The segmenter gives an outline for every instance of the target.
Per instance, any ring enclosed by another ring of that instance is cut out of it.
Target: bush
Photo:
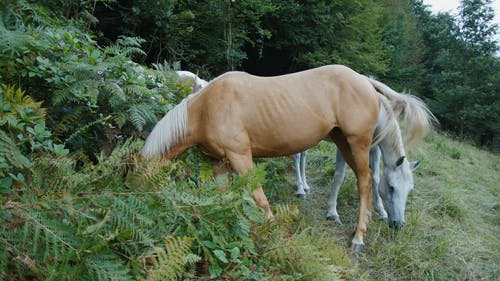
[[[21,184],[25,182],[27,170],[33,165],[32,160],[41,152],[50,152],[58,156],[66,155],[68,151],[63,145],[54,143],[51,139],[51,132],[46,129],[45,122],[46,110],[42,108],[40,102],[35,102],[31,97],[27,96],[21,89],[10,86],[3,85],[0,89],[0,179],[0,193],[7,193],[14,184]]]
[[[72,151],[81,150],[89,157],[95,159],[94,155],[102,150],[109,153],[119,139],[125,139],[131,136],[140,136],[142,132],[157,121],[157,117],[162,115],[188,93],[189,89],[177,82],[170,66],[166,64],[156,65],[154,69],[144,67],[132,61],[133,57],[145,54],[139,47],[143,40],[138,38],[120,37],[113,46],[100,47],[85,30],[81,23],[68,20],[53,20],[43,8],[27,4],[22,1],[15,1],[11,8],[4,11],[0,28],[1,33],[0,50],[0,80],[19,83],[34,100],[41,101],[47,109],[47,127],[59,141],[66,144]],[[22,21],[10,20],[14,17],[20,17]]]

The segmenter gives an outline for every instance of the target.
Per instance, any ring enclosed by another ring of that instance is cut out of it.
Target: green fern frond
[[[90,276],[93,276],[92,280],[107,281],[118,281],[135,280],[130,274],[130,270],[125,263],[120,258],[113,254],[102,254],[92,258],[88,258],[85,263]]]
[[[131,84],[133,85],[125,85],[122,87],[127,96],[136,96],[147,95],[148,93],[148,89],[142,86],[135,85]]]
[[[17,146],[16,142],[12,139],[2,130],[0,130],[0,155],[3,159],[7,161],[14,167],[24,169],[22,168],[27,168],[32,165],[31,161],[21,152]],[[2,171],[0,168],[0,176],[4,176]]]
[[[164,247],[156,247],[148,253],[142,258],[143,262],[143,266],[147,274],[145,278],[141,277],[141,280],[155,281],[176,280],[181,277],[186,270],[184,266],[198,262],[202,258],[190,252],[191,245],[194,239],[189,237],[166,237],[164,241]]]
[[[175,180],[174,176],[181,167],[180,162],[172,161],[162,161],[159,159],[150,159],[146,164],[137,171],[137,176],[139,177],[139,181],[141,181],[150,185],[155,189],[162,190],[166,186],[171,186],[175,184]]]
[[[42,212],[36,208],[27,208],[18,214],[24,219],[24,227],[16,228],[22,243],[14,243],[24,245],[26,253],[37,260],[50,261],[54,263],[65,262],[76,257],[79,252],[77,248],[80,243],[79,239],[74,236],[67,226],[60,222],[50,218],[51,212]]]
[[[117,43],[119,46],[130,47],[140,47],[142,43],[146,42],[144,41],[146,40],[140,37],[121,36],[120,36],[117,41]]]
[[[65,141],[65,143],[68,143],[78,136],[83,134],[92,127],[99,124],[103,124],[105,121],[110,119],[112,117],[110,116],[104,116],[85,125],[79,128],[68,137]],[[75,115],[72,116],[67,118],[73,118],[77,116]]]
[[[55,135],[59,136],[63,135],[72,130],[76,128],[75,127],[74,125],[80,123],[82,116],[87,110],[88,109],[83,106],[79,106],[79,107],[74,108],[69,112],[66,114],[55,124],[54,125],[52,130]]]
[[[45,156],[47,157],[41,157],[33,160],[33,167],[31,168],[32,174],[32,185],[34,189],[38,188],[44,190],[54,192],[64,191],[68,192],[77,191],[81,191],[83,186],[90,181],[90,176],[86,174],[75,171],[76,162],[74,159],[67,157],[60,157],[58,158]]]
[[[51,103],[53,106],[57,106],[58,105],[63,104],[69,101],[74,100],[74,97],[70,95],[70,93],[66,90],[68,89],[58,89],[54,91],[51,98]]]
[[[2,84],[2,88],[0,92],[0,103],[2,106],[0,110],[0,119],[8,121],[10,119],[23,120],[24,122],[28,121],[32,124],[36,123],[40,123],[45,121],[46,109],[41,107],[42,102],[38,102],[34,101],[34,99],[27,95],[25,93],[22,89],[7,85]]]
[[[292,204],[279,204],[275,206],[274,207],[274,212],[276,220],[280,222],[286,223],[290,223],[294,221],[299,218],[300,214],[299,215],[299,210],[297,206]]]
[[[105,94],[110,97],[110,98],[109,102],[112,107],[117,107],[117,106],[122,104],[127,101],[127,96],[119,84],[113,81],[106,81],[102,86],[103,89]]]
[[[118,111],[120,112],[115,112],[112,116],[113,123],[117,125],[117,127],[121,129],[127,122],[129,114],[125,111]]]
[[[129,119],[138,131],[142,131],[145,124],[149,122],[156,122],[157,120],[156,116],[154,112],[150,106],[146,104],[137,104],[129,107],[127,111],[130,115]]]

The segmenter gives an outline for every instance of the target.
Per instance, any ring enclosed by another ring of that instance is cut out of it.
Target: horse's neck
[[[377,131],[386,130],[385,136],[380,140],[379,144],[382,154],[382,158],[386,166],[390,164],[394,165],[401,156],[405,156],[404,146],[402,138],[400,129],[396,119],[390,116],[382,105],[379,117],[377,127]]]

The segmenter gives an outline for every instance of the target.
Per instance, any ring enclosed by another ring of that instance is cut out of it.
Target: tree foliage
[[[492,8],[487,6],[490,1],[462,1],[460,22],[448,14],[431,15],[430,11],[419,3],[414,6],[425,47],[424,61],[426,69],[424,77],[424,89],[422,94],[427,97],[432,109],[438,116],[444,129],[453,131],[462,137],[470,138],[480,145],[494,149],[498,149],[499,123],[498,106],[500,79],[499,81],[500,64],[496,53],[498,46],[491,36],[497,28],[491,24],[492,14]]]

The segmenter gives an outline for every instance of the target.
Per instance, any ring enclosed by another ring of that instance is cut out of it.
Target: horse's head
[[[405,215],[404,217],[406,201],[409,193],[413,188],[414,184],[412,170],[419,166],[420,161],[408,162],[404,156],[402,156],[392,165],[385,165],[383,175],[379,185],[379,192],[383,201],[384,207],[388,214],[388,218],[390,227],[396,229],[400,229],[405,223]]]

